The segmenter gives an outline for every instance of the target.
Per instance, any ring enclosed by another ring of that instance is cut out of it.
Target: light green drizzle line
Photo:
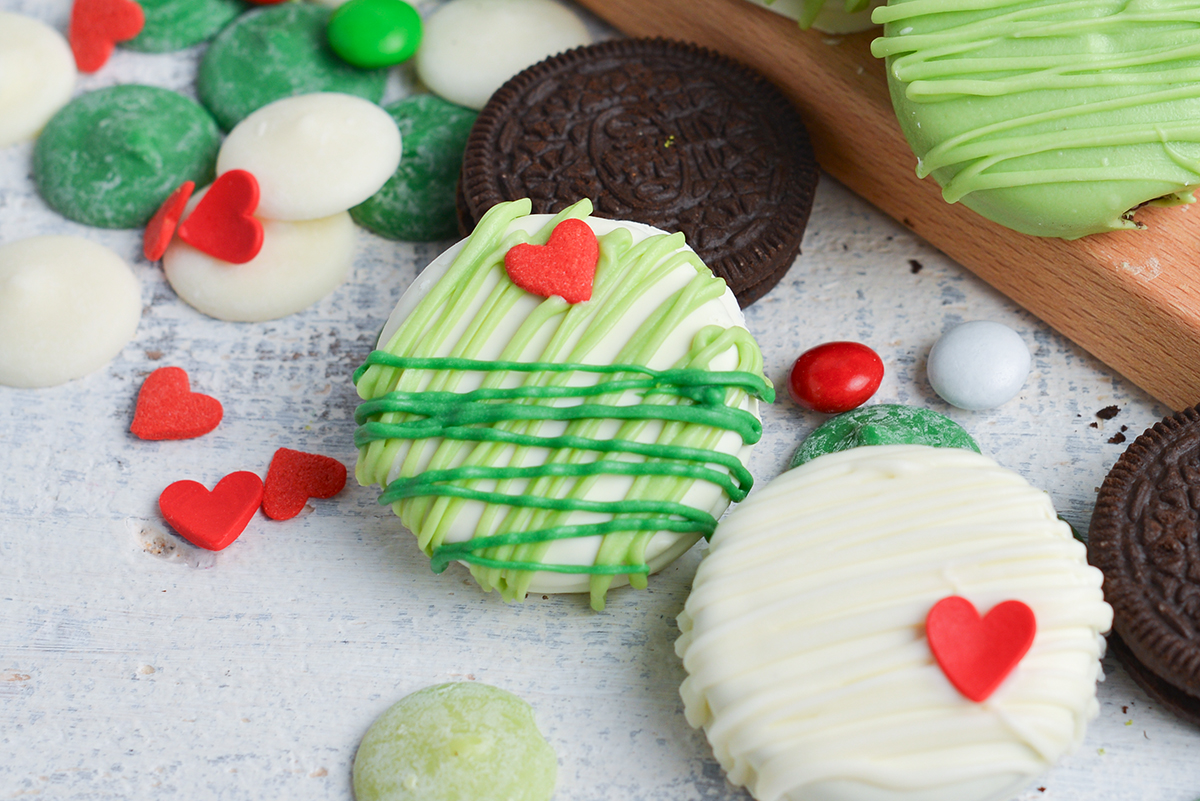
[[[958,100],[962,105],[939,119],[957,121],[957,131],[938,142],[928,119],[924,129],[907,117],[917,114],[893,94],[905,131],[919,158],[917,173],[921,178],[936,172],[946,200],[953,203],[979,191],[1054,184],[1094,185],[1090,191],[1144,192],[1146,184],[1157,187],[1160,194],[1181,193],[1200,182],[1200,161],[1178,151],[1181,143],[1200,145],[1200,119],[1196,114],[1200,93],[1200,3],[1195,0],[896,0],[873,12],[873,21],[887,25],[884,36],[872,42],[872,54],[889,59],[890,80],[900,85],[903,100],[922,106]],[[1115,154],[1089,165],[1061,158],[1088,148]],[[1164,158],[1119,154],[1121,148],[1159,148]],[[991,114],[1002,103],[1009,116]],[[1133,227],[1104,219],[1112,227]],[[1131,198],[1131,206],[1151,198]],[[1095,185],[1112,181],[1109,190]],[[1144,116],[1142,108],[1158,109]]]
[[[762,355],[745,328],[706,326],[696,336],[688,353],[667,371],[645,366],[684,318],[725,291],[724,281],[713,276],[677,234],[652,237],[636,244],[623,228],[602,237],[592,301],[572,306],[556,296],[539,302],[492,361],[477,358],[527,293],[511,284],[503,270],[503,253],[521,241],[543,244],[561,219],[587,217],[592,207],[585,200],[558,215],[534,235],[505,232],[513,221],[529,213],[529,201],[515,201],[490,209],[445,275],[409,314],[384,348],[373,353],[354,376],[363,403],[357,411],[358,481],[385,487],[379,502],[391,505],[440,573],[450,561],[465,561],[483,589],[498,589],[506,599],[523,599],[535,571],[590,574],[592,606],[603,609],[605,591],[617,575],[627,575],[634,586],[645,587],[645,547],[657,531],[675,531],[696,539],[710,534],[716,522],[710,513],[681,503],[696,480],[712,483],[732,500],[743,498],[753,479],[737,458],[714,450],[724,431],[734,431],[747,444],[762,436],[758,418],[741,408],[750,396],[773,401],[773,390],[762,373]],[[585,363],[592,350],[623,323],[626,311],[663,276],[689,265],[696,277],[659,304],[608,366]],[[592,565],[547,564],[543,557],[557,539],[598,535],[604,539]],[[457,517],[474,501],[486,504],[472,537],[464,542],[445,542]],[[627,476],[633,484],[620,501],[590,501],[590,491],[607,476]],[[711,360],[733,349],[737,356],[736,371],[710,371]],[[458,389],[466,375],[483,372],[482,385],[466,392]],[[583,523],[568,519],[577,512],[599,513],[605,520]],[[524,357],[535,337],[545,342],[535,362]],[[525,456],[535,447],[549,454],[526,467]],[[579,375],[595,375],[595,383],[577,386]],[[642,441],[650,424],[660,428],[652,440]],[[553,434],[541,431],[549,420],[561,423]],[[607,420],[617,423],[616,432],[601,431]],[[626,393],[638,393],[641,403],[629,404]],[[479,287],[492,286],[481,301]]]

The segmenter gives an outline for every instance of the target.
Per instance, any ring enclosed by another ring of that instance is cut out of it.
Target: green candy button
[[[959,425],[945,416],[931,410],[896,404],[880,404],[863,407],[835,416],[816,428],[804,441],[794,455],[789,469],[797,467],[822,455],[864,446],[900,444],[917,444],[939,447],[965,448],[979,453],[979,448],[971,436]]]
[[[386,711],[371,725],[358,748],[352,772],[355,801],[548,801],[553,794],[557,772],[557,756],[537,729],[532,708],[519,697],[498,688],[471,681],[428,687],[405,697]]]
[[[327,33],[330,46],[337,55],[349,64],[366,69],[380,68],[398,64],[410,58],[416,53],[422,37],[422,24],[420,16],[412,6],[402,0],[351,0],[335,11],[328,24]]]

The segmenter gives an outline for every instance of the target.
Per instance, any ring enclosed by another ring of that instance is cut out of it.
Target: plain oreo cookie
[[[592,200],[597,216],[638,221],[669,231],[680,231],[712,271],[726,281],[744,308],[776,285],[798,255],[819,172],[801,117],[777,88],[747,67],[699,46],[658,39],[620,39],[574,49],[538,63],[513,77],[492,96],[473,128],[464,156],[459,214],[465,235],[495,203],[529,197],[535,213],[555,213],[584,197]]]
[[[1114,611],[1113,651],[1147,693],[1178,715],[1200,725],[1200,480],[1200,406],[1163,419],[1136,439],[1116,463],[1101,486],[1088,538],[1088,561],[1104,572],[1104,595]]]

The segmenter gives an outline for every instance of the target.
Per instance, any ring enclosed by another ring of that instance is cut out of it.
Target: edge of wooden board
[[[990,222],[961,205],[946,203],[933,179],[919,180],[914,173],[915,159],[895,121],[882,62],[869,54],[872,32],[835,37],[801,29],[792,21],[743,0],[576,0],[628,35],[663,37],[694,42],[744,62],[772,80],[800,110],[822,169],[1174,410],[1200,402],[1200,281],[1193,266],[1200,237],[1199,207],[1145,208],[1136,217],[1147,229],[1090,236],[1070,242],[1020,234]]]

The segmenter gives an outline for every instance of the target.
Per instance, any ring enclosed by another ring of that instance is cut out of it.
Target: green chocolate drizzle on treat
[[[918,159],[918,175],[934,175],[949,202],[960,201],[986,217],[1021,232],[1074,239],[1091,233],[1136,227],[1127,212],[1149,201],[1191,202],[1191,191],[1200,181],[1200,2],[1151,3],[1110,0],[893,0],[872,17],[885,25],[885,36],[873,42],[872,53],[888,60],[889,83],[899,122]]]
[[[499,204],[487,213],[447,273],[412,310],[383,349],[374,352],[354,376],[363,402],[356,413],[359,483],[386,486],[379,502],[391,505],[440,573],[450,561],[465,561],[482,588],[499,590],[506,599],[523,598],[535,571],[589,574],[593,607],[602,608],[605,592],[616,575],[627,575],[634,586],[645,587],[647,543],[660,530],[707,537],[717,524],[711,512],[681,502],[695,481],[711,482],[733,501],[742,499],[753,481],[738,458],[713,449],[728,431],[748,445],[761,437],[761,422],[745,407],[753,397],[770,402],[775,394],[762,372],[762,355],[744,327],[703,326],[683,358],[666,370],[645,366],[686,316],[725,293],[725,287],[684,244],[682,234],[653,236],[636,244],[623,228],[599,237],[601,253],[591,302],[572,305],[555,296],[538,302],[523,320],[513,323],[514,304],[532,297],[509,281],[503,267],[504,252],[520,242],[545,243],[556,224],[569,217],[585,218],[592,208],[585,200],[563,211],[533,236],[507,228],[529,212],[528,200]],[[620,327],[628,309],[663,277],[685,265],[696,273],[681,289],[663,298],[608,365],[586,363],[605,336]],[[547,564],[543,558],[555,539],[604,536],[594,564]],[[448,530],[471,500],[486,504],[468,541],[446,542]],[[494,362],[474,358],[506,320],[517,329]],[[630,483],[623,497],[596,500],[596,483],[614,475]],[[732,350],[737,358],[735,371],[713,371],[709,363]],[[529,352],[541,353],[536,360],[516,358]],[[481,294],[478,288],[490,280],[493,289]],[[533,448],[546,455],[526,460]]]
[[[959,425],[945,416],[931,410],[896,404],[878,404],[858,408],[831,418],[816,428],[804,441],[793,456],[789,469],[797,467],[822,455],[864,446],[903,444],[918,444],[936,447],[958,447],[979,452],[979,448],[971,436]]]

